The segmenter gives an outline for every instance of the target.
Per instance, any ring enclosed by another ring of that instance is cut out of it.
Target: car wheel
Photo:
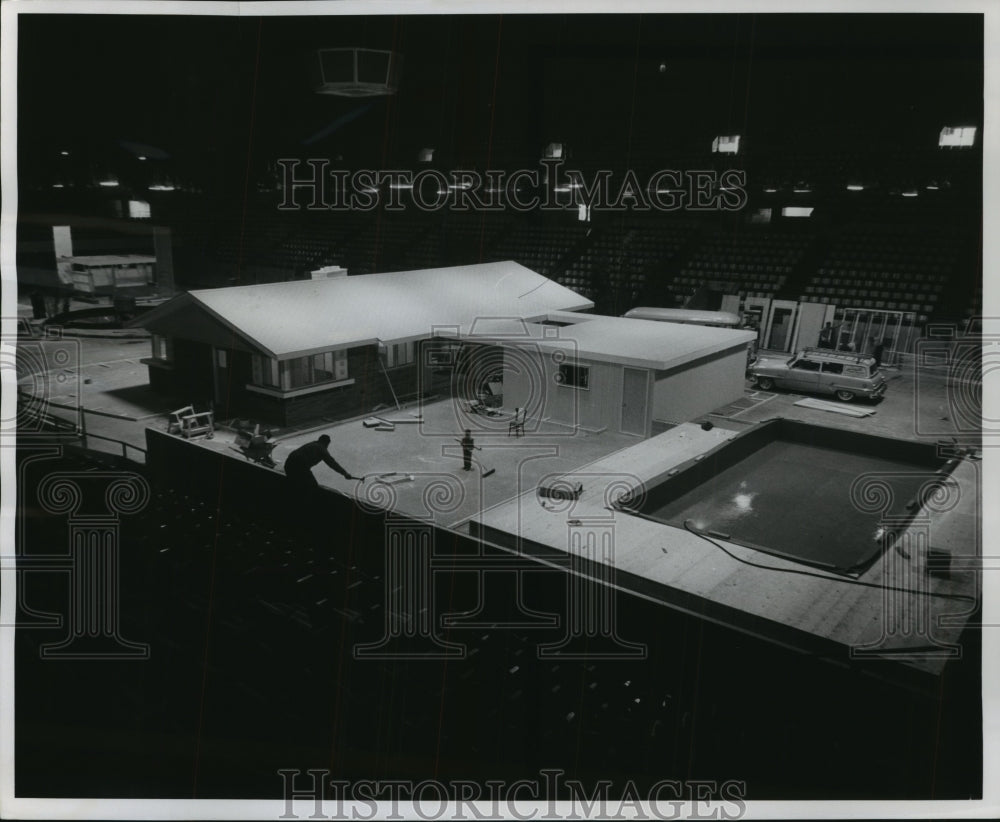
[[[774,383],[773,379],[766,377],[758,377],[756,380],[756,386],[762,390],[768,391],[774,388]]]
[[[840,400],[844,402],[850,402],[855,399],[855,394],[850,391],[841,389],[836,391],[836,397]]]

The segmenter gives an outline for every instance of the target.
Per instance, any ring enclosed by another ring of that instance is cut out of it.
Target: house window
[[[347,351],[341,350],[302,357],[282,362],[280,366],[282,390],[290,390],[330,382],[335,382],[348,379],[348,370]]]
[[[168,362],[173,360],[173,350],[172,339],[164,336],[156,335],[152,335],[152,358]]]
[[[390,344],[386,346],[385,353],[385,364],[387,368],[399,367],[405,365],[412,364],[415,358],[414,349],[415,347],[413,342],[405,342],[407,343]]]
[[[272,358],[268,358],[261,355],[254,354],[252,357],[252,378],[253,384],[266,387],[272,387],[276,388],[280,385],[279,374],[279,364],[277,360]]]
[[[584,366],[561,364],[559,370],[557,377],[557,382],[562,385],[582,389],[589,389],[589,366]]]

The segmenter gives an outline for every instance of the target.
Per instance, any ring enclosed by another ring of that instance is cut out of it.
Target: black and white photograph
[[[0,9],[0,136],[2,140],[0,504],[0,816],[13,819],[699,819],[998,816],[997,665],[995,466],[1000,310],[990,283],[998,13],[982,4],[729,3],[135,2],[4,1]]]

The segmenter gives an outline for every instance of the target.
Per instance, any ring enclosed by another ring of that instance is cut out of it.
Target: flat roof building
[[[299,424],[314,418],[339,419],[370,412],[376,407],[434,393],[474,400],[483,386],[502,384],[502,405],[526,409],[529,416],[583,429],[609,429],[648,437],[657,422],[674,425],[736,399],[742,393],[747,345],[755,338],[752,332],[579,314],[593,304],[578,294],[512,261],[457,267],[191,291],[165,303],[135,322],[153,333],[153,355],[146,360],[152,386],[193,402],[211,402],[220,414],[252,417],[280,424]],[[494,364],[479,369],[472,361]]]

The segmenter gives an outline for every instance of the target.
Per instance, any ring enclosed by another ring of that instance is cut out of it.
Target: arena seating
[[[556,280],[590,298],[601,296],[610,299],[611,305],[606,309],[614,313],[622,313],[630,307],[634,307],[650,281],[668,276],[679,253],[689,240],[692,229],[691,224],[673,222],[667,225],[638,225],[628,228],[620,225],[601,232],[596,230],[585,250]],[[599,294],[603,289],[607,294]]]
[[[485,260],[503,260],[512,259],[546,276],[553,276],[565,266],[569,255],[577,244],[586,238],[585,226],[557,225],[546,226],[523,222],[504,235],[486,256]]]
[[[681,302],[703,285],[711,285],[715,290],[746,296],[772,296],[780,292],[799,264],[813,236],[804,234],[783,234],[766,231],[750,231],[740,234],[717,232],[704,237],[692,257],[684,264],[673,283],[677,302]]]
[[[487,251],[492,248],[502,234],[511,226],[513,218],[504,212],[457,212],[445,215],[437,225],[426,233],[410,247],[404,250],[401,266],[403,270],[413,270],[447,265],[475,263],[483,260]]]
[[[435,210],[305,211],[274,212],[274,193],[251,196],[241,214],[218,214],[206,203],[172,216],[179,285],[189,287],[300,278],[321,265],[341,264],[351,275],[513,259],[594,300],[598,312],[619,314],[642,302],[681,306],[702,289],[731,294],[833,303],[843,308],[908,312],[920,323],[942,320],[962,322],[979,309],[974,298],[978,217],[975,199],[964,193],[976,184],[977,158],[962,153],[900,145],[882,164],[871,148],[872,135],[863,129],[845,135],[841,149],[823,152],[809,144],[824,135],[806,130],[759,137],[746,157],[723,157],[692,145],[670,156],[673,168],[754,168],[747,181],[748,205],[742,212],[594,211],[589,222],[579,222],[573,209],[540,212]],[[592,175],[610,169],[612,184],[632,168],[640,179],[665,165],[660,146],[635,143],[606,164],[607,147],[590,147],[565,160],[565,166]],[[792,191],[801,180],[810,192],[800,198],[816,212],[809,220],[784,219],[780,207],[798,201]],[[921,185],[904,183],[913,168],[921,168]],[[863,191],[847,191],[846,182],[857,179],[867,183]],[[758,209],[771,209],[764,225],[752,222]],[[892,178],[894,186],[871,181]]]
[[[963,252],[963,238],[957,232],[924,230],[875,228],[856,226],[846,229],[834,237],[815,274],[802,289],[801,300],[838,303],[843,306],[916,313],[924,323],[933,313],[943,293],[955,276],[957,262]]]

